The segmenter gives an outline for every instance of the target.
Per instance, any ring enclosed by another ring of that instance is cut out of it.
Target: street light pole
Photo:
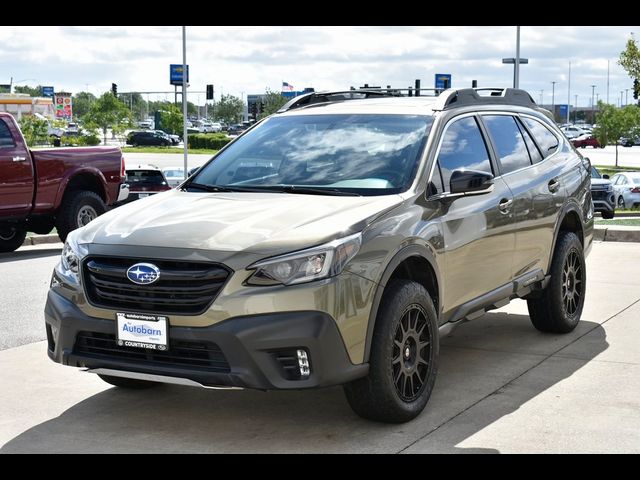
[[[516,50],[516,56],[514,70],[514,88],[519,88],[519,77],[520,55],[520,26],[517,26]]]
[[[595,89],[596,85],[591,85],[592,91],[591,104],[592,116],[591,114],[592,120],[592,124],[595,123],[595,104],[594,106]]]
[[[182,44],[183,50],[182,91],[183,113],[183,133],[184,155],[184,179],[187,180],[188,162],[188,141],[187,118],[188,110],[187,105],[187,70],[186,47],[186,26],[182,26]]]
[[[568,85],[568,99],[567,104],[568,102],[567,109],[567,122],[565,123],[569,124],[570,122],[570,113],[571,107],[570,103],[571,89],[571,62],[569,62],[569,66]]]
[[[574,123],[578,122],[577,121],[578,105],[578,94],[575,94],[574,97],[575,97],[574,112]]]
[[[629,89],[625,89],[625,105],[628,105],[628,93]]]

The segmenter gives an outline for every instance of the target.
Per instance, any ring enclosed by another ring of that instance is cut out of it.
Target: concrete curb
[[[27,246],[45,244],[62,243],[58,235],[35,235],[26,238],[22,246]]]
[[[600,226],[596,226],[594,230],[594,240],[609,242],[640,242],[640,228],[634,227],[628,227],[620,226],[614,227]]]

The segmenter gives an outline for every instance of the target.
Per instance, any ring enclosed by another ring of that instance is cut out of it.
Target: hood
[[[101,216],[78,232],[78,242],[103,244],[182,248],[274,255],[320,244],[362,229],[369,221],[404,201],[400,195],[369,197],[348,197],[271,193],[194,193],[173,190],[131,203],[115,209]]]
[[[591,178],[591,185],[593,186],[597,186],[601,188],[604,187],[611,185],[611,181],[608,179],[603,179]]]

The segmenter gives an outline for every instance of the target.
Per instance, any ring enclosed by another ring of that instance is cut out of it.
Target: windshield
[[[301,115],[272,118],[242,137],[223,151],[193,177],[192,181],[200,185],[213,185],[223,187],[249,187],[253,190],[277,190],[287,188],[291,191],[313,190],[315,194],[345,192],[361,195],[381,195],[406,191],[413,180],[432,120],[428,116],[343,114],[339,115]]]

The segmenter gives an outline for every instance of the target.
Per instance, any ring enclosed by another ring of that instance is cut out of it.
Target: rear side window
[[[453,171],[462,169],[477,170],[493,174],[488,151],[475,117],[467,117],[453,122],[447,129],[444,135],[438,157],[438,162],[434,170],[432,181],[429,187],[432,191],[435,187],[439,194],[450,190],[450,179]],[[439,173],[441,177],[439,182],[436,177]]]
[[[526,167],[532,164],[524,139],[514,117],[502,115],[488,115],[483,118],[492,138],[499,157],[502,174],[506,174]]]
[[[542,151],[543,158],[545,158],[557,151],[559,144],[558,138],[545,126],[540,122],[536,120],[524,117],[520,118],[531,132],[536,142]]]
[[[13,138],[10,131],[8,127],[4,121],[0,120],[0,148],[5,148],[14,147],[15,145]]]
[[[540,152],[531,137],[527,131],[519,121],[517,126],[519,126],[527,147],[532,163],[535,164],[541,162],[543,158]]]

